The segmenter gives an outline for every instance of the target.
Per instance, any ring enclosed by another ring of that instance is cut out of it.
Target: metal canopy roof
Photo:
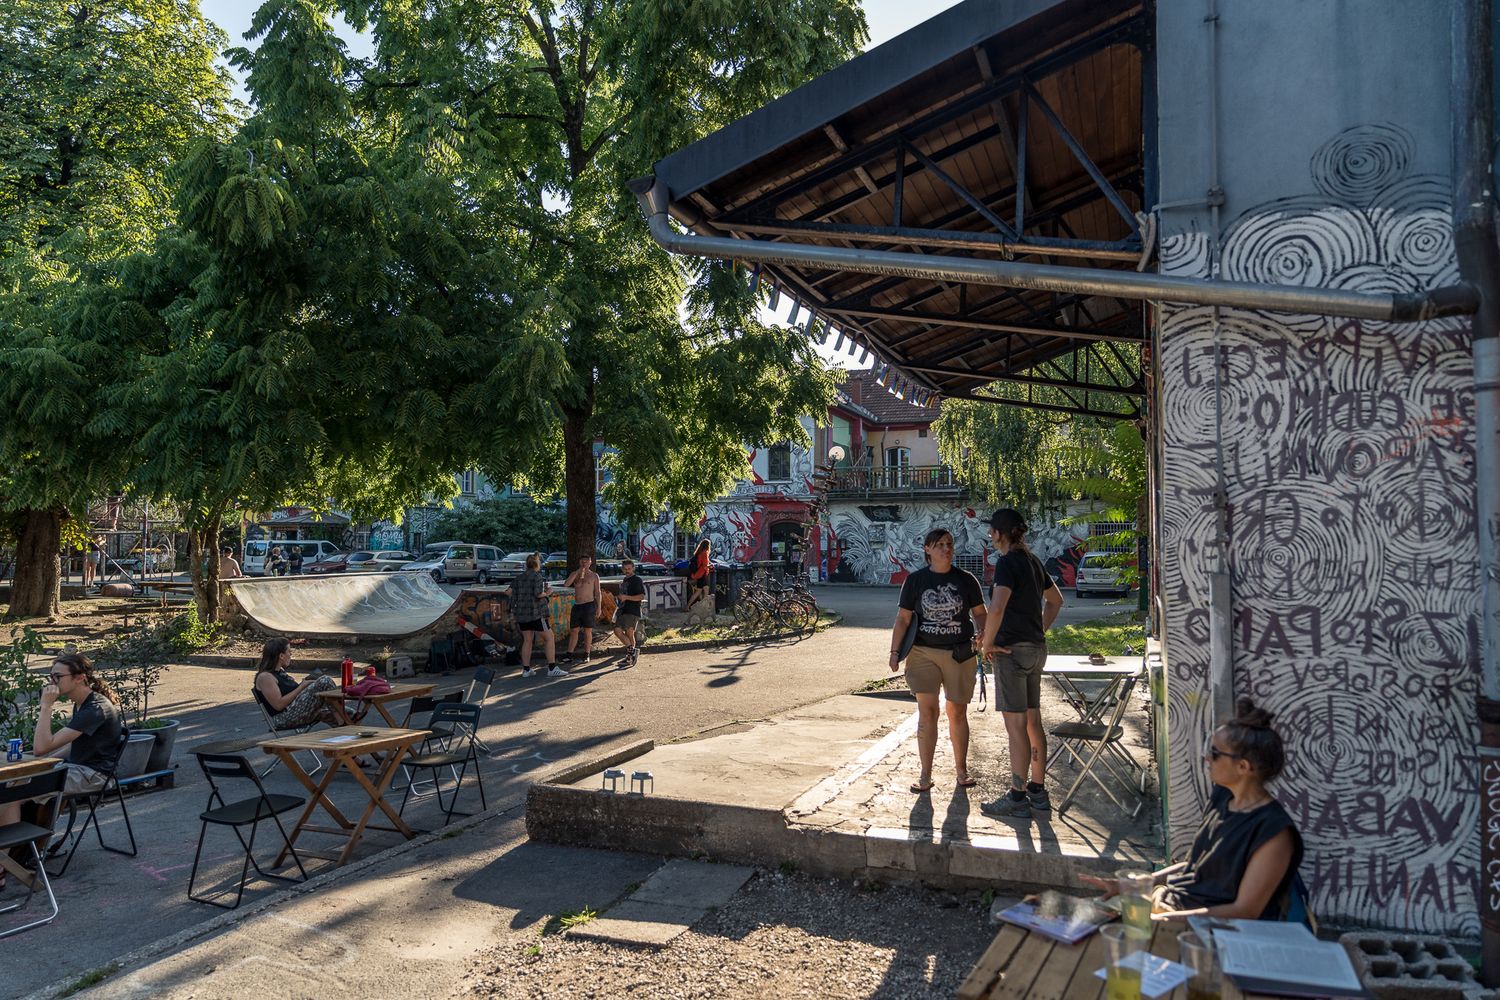
[[[1135,270],[1146,242],[1137,219],[1155,182],[1143,138],[1143,68],[1149,72],[1150,24],[1141,0],[968,0],[657,163],[654,177],[669,192],[671,216],[698,234],[811,245],[905,250],[950,257],[1023,260]],[[1140,301],[781,264],[763,266],[758,277],[813,311],[808,330],[828,335],[829,325],[895,367],[887,381],[920,398],[932,391],[962,399],[997,381],[1005,401],[1078,413],[1135,417],[1143,394],[1139,348],[1146,336]]]

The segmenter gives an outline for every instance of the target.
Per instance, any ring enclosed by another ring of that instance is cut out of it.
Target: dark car
[[[345,552],[340,552],[317,561],[305,564],[303,568],[303,574],[318,574],[341,573],[346,571],[351,553]]]

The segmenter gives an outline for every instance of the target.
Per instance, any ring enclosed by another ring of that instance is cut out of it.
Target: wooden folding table
[[[435,691],[436,683],[393,683],[389,692],[380,694],[357,696],[347,694],[340,688],[318,692],[318,697],[330,705],[341,727],[355,724],[346,711],[345,701],[361,701],[377,710],[389,727],[396,728],[399,724],[385,707],[388,703],[429,696]]]
[[[51,771],[61,763],[60,758],[25,756],[20,762],[0,762],[0,785],[26,780]],[[36,888],[33,874],[19,862],[11,859],[7,851],[0,851],[0,869],[8,873],[30,888]],[[41,844],[40,849],[45,851],[47,845]]]
[[[409,840],[416,834],[385,799],[385,794],[405,754],[429,735],[427,730],[390,729],[347,726],[306,733],[273,737],[259,742],[264,751],[278,756],[290,772],[310,792],[310,797],[289,836],[289,844],[278,854],[273,867],[279,867],[304,831],[345,837],[346,843],[336,854],[300,848],[300,853],[335,861],[339,865],[346,863],[367,828],[399,833]],[[358,820],[352,821],[328,798],[327,789],[340,770],[348,771],[370,800]],[[317,783],[300,765],[295,755],[306,750],[329,757],[330,763]],[[369,754],[381,763],[374,782],[356,763],[356,757]],[[308,821],[319,806],[337,823],[338,827],[314,826]],[[369,822],[378,807],[394,826],[377,826]]]

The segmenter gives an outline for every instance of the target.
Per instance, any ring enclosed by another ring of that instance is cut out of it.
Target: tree
[[[463,507],[443,512],[432,524],[430,534],[432,538],[457,539],[477,543],[498,545],[508,550],[551,551],[564,539],[567,518],[562,510],[542,506],[525,499],[505,498],[484,498]]]
[[[375,37],[375,57],[352,68],[352,107],[427,155],[425,170],[460,184],[477,220],[489,225],[466,250],[477,259],[503,258],[510,268],[509,324],[483,323],[497,332],[495,357],[478,397],[451,400],[445,408],[452,434],[474,428],[467,441],[476,465],[494,481],[521,483],[536,495],[566,494],[569,559],[593,552],[596,514],[594,442],[613,445],[608,497],[622,517],[645,522],[667,504],[686,521],[746,470],[744,446],[803,436],[796,414],[824,410],[834,386],[802,336],[760,324],[745,272],[729,264],[675,261],[653,244],[624,182],[648,170],[655,159],[726,124],[852,54],[866,38],[865,20],[854,0],[598,0],[419,3],[414,0],[348,0],[342,7],[351,22]],[[478,316],[503,305],[471,298]]]
[[[170,216],[169,166],[200,136],[226,132],[230,119],[227,79],[213,66],[224,36],[202,19],[193,0],[119,0],[106,4],[12,0],[0,6],[0,195],[0,410],[0,509],[18,539],[10,616],[56,613],[59,593],[59,545],[68,513],[124,481],[130,457],[129,441],[110,434],[100,393],[115,373],[128,368],[131,347],[115,335],[93,337],[100,325],[86,319],[96,288],[111,284],[119,260],[148,246]]]

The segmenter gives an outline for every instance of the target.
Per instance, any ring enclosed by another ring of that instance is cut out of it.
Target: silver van
[[[401,572],[426,572],[438,583],[471,581],[486,584],[497,577],[502,555],[495,546],[456,542],[443,542],[426,545],[417,560],[400,567]]]

